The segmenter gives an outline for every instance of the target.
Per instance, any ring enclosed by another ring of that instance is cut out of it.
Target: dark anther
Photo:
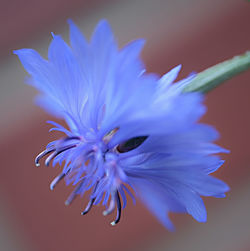
[[[62,147],[58,149],[57,150],[55,146],[50,148],[46,149],[39,154],[38,155],[35,159],[35,164],[36,166],[40,166],[40,162],[39,164],[40,159],[49,154],[52,153],[48,158],[46,159],[45,164],[46,165],[48,166],[51,160],[55,157],[62,152],[67,150],[76,146],[76,144],[68,146],[66,146]],[[63,139],[62,138],[62,142],[64,142],[72,140],[78,140],[82,139],[78,136],[74,136],[70,137],[67,137]],[[51,152],[55,152],[53,153]]]
[[[116,219],[112,222],[111,223],[112,226],[114,226],[120,221],[121,215],[121,203],[119,193],[120,192],[116,191],[115,199],[116,199],[117,212]]]
[[[96,198],[96,197],[92,198],[91,198],[86,207],[84,211],[80,213],[82,214],[80,215],[84,215],[88,213],[92,207],[94,202]],[[91,195],[93,195],[95,192],[99,183],[99,181],[97,181]]]
[[[78,136],[74,136],[70,137],[67,137],[63,139],[64,142],[72,140],[78,140],[82,139]]]
[[[149,136],[141,136],[139,137],[135,137],[128,140],[123,143],[119,144],[117,147],[118,152],[123,153],[130,151],[140,146],[148,137]]]
[[[49,166],[50,163],[53,158],[54,158],[61,153],[72,148],[76,147],[77,146],[75,143],[74,145],[70,145],[65,147],[63,147],[58,150],[57,150],[50,155],[45,161],[45,165],[48,166]]]
[[[35,164],[36,166],[40,166],[40,162],[39,164],[40,159],[47,155],[48,154],[56,150],[54,149],[56,148],[51,148],[53,149],[47,149],[43,151],[39,154],[37,156],[35,159]]]
[[[88,213],[92,207],[95,200],[95,198],[94,198],[90,199],[90,200],[87,205],[84,211],[80,213],[82,214],[80,215],[84,215]]]

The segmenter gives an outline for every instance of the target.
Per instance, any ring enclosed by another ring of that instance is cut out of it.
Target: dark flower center
[[[133,150],[141,145],[148,137],[149,136],[138,136],[140,137],[135,137],[128,140],[122,143],[117,146],[117,151],[121,153],[123,153]]]

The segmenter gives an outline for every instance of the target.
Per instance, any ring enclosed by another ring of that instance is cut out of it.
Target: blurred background
[[[33,98],[36,92],[30,87],[24,84],[26,74],[17,58],[12,54],[12,50],[26,47],[36,49],[45,57],[51,38],[50,32],[63,35],[66,40],[68,35],[67,18],[72,18],[88,38],[96,24],[102,18],[109,20],[121,47],[133,39],[143,37],[147,42],[142,55],[148,70],[162,74],[181,63],[183,67],[181,78],[193,71],[200,71],[212,65],[246,51],[250,46],[250,2],[246,0],[107,0],[0,0],[0,155],[1,159],[0,176],[0,251],[27,251],[110,250],[151,250],[192,251],[196,250],[211,251],[245,251],[250,250],[250,147],[250,112],[250,71],[241,74],[207,95],[206,102],[209,110],[202,121],[215,126],[221,133],[219,144],[231,150],[231,154],[223,156],[227,163],[214,175],[229,183],[231,190],[225,199],[204,198],[208,211],[208,221],[204,224],[196,222],[188,215],[171,215],[177,230],[173,233],[168,232],[139,202],[135,205],[130,201],[122,216],[121,223],[114,227],[110,227],[111,218],[102,217],[102,208],[97,206],[86,216],[81,216],[80,212],[86,206],[86,200],[78,199],[68,208],[63,203],[72,189],[61,182],[52,193],[49,189],[49,184],[60,171],[59,167],[46,167],[34,168],[34,157],[52,140],[59,135],[47,133],[50,126],[45,122],[52,118],[33,104]]]

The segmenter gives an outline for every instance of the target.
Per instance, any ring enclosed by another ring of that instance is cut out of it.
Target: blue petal
[[[79,29],[74,23],[73,21],[69,19],[68,22],[68,23],[70,27],[70,40],[72,48],[75,54],[76,55],[77,55],[80,62],[86,62],[84,61],[88,54],[89,46],[85,38]]]
[[[88,84],[89,85],[91,81],[91,74],[92,66],[90,65],[92,54],[91,56],[90,46],[87,42],[85,38],[79,29],[73,22],[72,20],[68,20],[68,21],[70,28],[70,44],[71,42],[72,51],[81,68],[82,74],[83,72],[82,76],[86,85]],[[85,92],[87,91],[86,89]]]
[[[181,69],[181,65],[179,65],[177,66],[170,71],[164,75],[163,75],[159,81],[160,89],[161,92],[166,91],[167,91],[168,87],[174,82],[178,75]]]
[[[195,177],[197,178],[195,180],[189,181],[194,190],[196,190],[200,195],[207,196],[218,196],[218,194],[224,194],[224,193],[229,191],[230,190],[227,184],[226,184],[222,181],[211,176],[206,175],[206,176]]]
[[[106,20],[101,20],[97,25],[94,31],[91,39],[91,43],[93,44],[96,49],[100,48],[100,46],[101,44],[104,49],[105,47],[103,43],[102,45],[102,41],[107,44],[111,42],[112,44],[114,41],[114,37],[111,28],[109,24]]]
[[[163,184],[166,188],[166,192],[170,194],[174,198],[181,204],[186,208],[188,214],[189,213],[195,219],[200,222],[205,222],[207,218],[206,209],[204,205],[203,201],[197,193],[193,191],[183,184],[179,183],[175,184],[173,182],[172,186],[171,184]]]
[[[141,94],[137,96],[137,100],[149,100],[148,102],[154,106],[149,108],[149,110],[136,109],[135,102],[133,107],[127,111],[127,116],[123,116],[119,119],[119,123],[115,126],[120,128],[112,139],[109,145],[113,146],[120,143],[125,140],[138,136],[155,135],[159,135],[160,139],[164,135],[169,135],[175,133],[179,131],[188,130],[190,125],[192,125],[203,115],[205,111],[205,107],[201,104],[202,96],[196,93],[185,95],[180,96],[173,101],[168,101],[166,98],[165,104],[154,105],[154,101],[151,101],[152,97],[149,93],[144,92],[140,92]]]
[[[202,199],[195,193],[191,191],[187,190],[184,190],[182,194],[182,198],[184,202],[188,213],[195,219],[199,222],[206,222],[207,218],[207,215],[205,206]]]
[[[60,104],[56,103],[54,99],[52,99],[46,95],[38,95],[35,99],[35,103],[39,106],[43,108],[47,111],[54,116],[58,118],[62,118],[64,113],[64,112]]]
[[[165,227],[172,231],[175,229],[174,226],[168,216],[169,208],[169,204],[167,200],[167,196],[166,195],[164,196],[161,192],[157,190],[157,187],[154,189],[151,188],[151,184],[146,181],[134,179],[133,183],[136,189],[136,191],[139,197],[142,201],[148,208],[156,217]]]
[[[26,71],[32,76],[33,80],[29,81],[29,83],[33,85],[40,90],[45,93],[54,90],[50,83],[49,78],[51,75],[51,70],[48,61],[47,61],[40,56],[35,50],[31,49],[20,49],[22,50],[18,50],[14,51],[14,55],[15,53],[19,58],[23,65]]]
[[[170,168],[169,166],[165,166],[167,167],[162,167],[162,171],[158,170],[157,172],[162,175],[162,180],[165,176],[167,182],[173,183],[173,190],[174,188],[174,184],[177,183],[181,183],[186,185],[191,189],[196,192],[200,195],[207,196],[212,196],[225,193],[225,192],[229,191],[229,187],[223,182],[220,180],[208,175],[204,173],[202,169],[198,169],[198,167],[188,166]]]
[[[228,153],[228,151],[214,144],[210,143],[218,138],[218,134],[215,129],[210,126],[204,125],[202,124],[192,125],[192,127],[187,127],[187,124],[185,125],[186,127],[181,127],[181,123],[179,129],[184,129],[178,133],[173,133],[172,129],[168,134],[168,126],[166,125],[166,133],[158,136],[151,136],[139,147],[134,151],[141,152],[152,152],[150,151],[161,153],[182,154],[200,154],[200,156],[204,155],[220,153],[223,152]],[[178,127],[178,124],[175,125]]]

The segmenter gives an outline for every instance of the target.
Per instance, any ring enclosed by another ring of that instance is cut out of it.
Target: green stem
[[[195,92],[197,91],[205,93],[213,89],[227,80],[240,73],[250,68],[250,51],[247,51],[247,52],[241,55],[233,57],[233,58],[225,61],[209,68],[205,70],[200,73],[198,73],[191,83],[184,88],[184,92]]]

